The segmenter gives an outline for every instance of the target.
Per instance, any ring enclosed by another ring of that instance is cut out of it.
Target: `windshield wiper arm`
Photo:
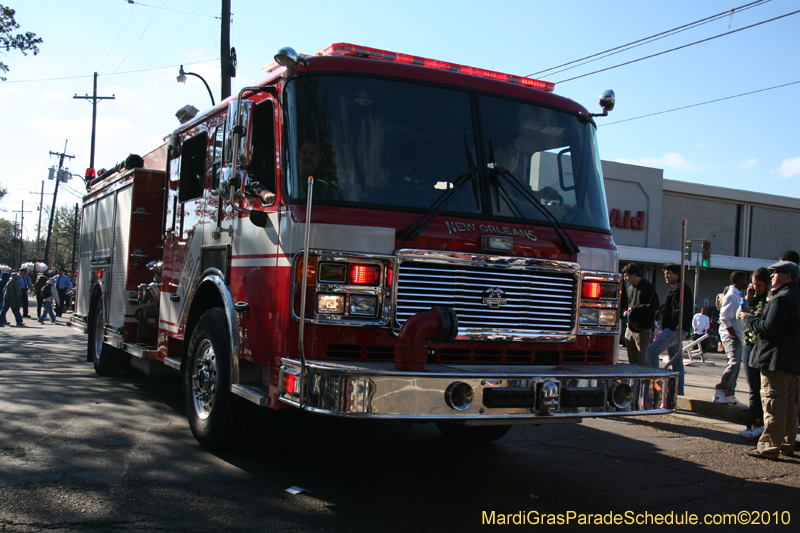
[[[430,207],[428,211],[405,229],[397,232],[397,238],[403,242],[410,241],[416,238],[444,209],[452,198],[456,195],[462,186],[470,179],[475,177],[478,170],[478,166],[473,166],[470,170],[456,179],[452,187],[439,197]]]
[[[539,211],[540,211],[551,224],[557,234],[563,245],[566,253],[571,256],[579,253],[580,249],[575,243],[553,215],[544,206],[543,207],[530,190],[526,189],[509,171],[498,166],[495,162],[493,171],[498,175],[505,178],[518,191]],[[497,187],[502,188],[498,180]]]

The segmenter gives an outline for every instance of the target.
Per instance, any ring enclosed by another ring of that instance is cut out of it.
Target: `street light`
[[[176,79],[178,83],[185,84],[186,82],[187,76],[194,76],[200,79],[204,84],[208,92],[212,102],[212,107],[216,104],[211,90],[208,84],[203,77],[195,73],[191,72],[185,72],[181,64],[179,74]]]

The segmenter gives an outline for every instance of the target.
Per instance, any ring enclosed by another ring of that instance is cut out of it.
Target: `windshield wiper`
[[[509,171],[492,163],[493,174],[503,177],[527,200],[539,211],[540,211],[551,224],[562,243],[565,251],[570,256],[578,254],[580,250],[579,248],[563,228],[555,217],[543,206],[530,190],[525,188]],[[501,190],[506,196],[508,196],[499,181],[495,178],[497,188]],[[522,219],[522,216],[515,204],[511,211],[516,210],[516,214]],[[508,202],[510,209],[513,202]],[[498,198],[499,203],[499,194],[496,193]]]
[[[397,238],[404,242],[413,240],[441,213],[450,201],[459,191],[466,182],[477,175],[478,167],[475,166],[467,172],[458,177],[453,184],[453,187],[449,189],[436,200],[425,214],[416,220],[405,229],[397,232]]]

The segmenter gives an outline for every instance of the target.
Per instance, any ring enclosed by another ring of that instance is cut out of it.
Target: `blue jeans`
[[[648,346],[645,355],[645,359],[647,366],[659,368],[659,355],[666,349],[671,360],[678,353],[681,341],[687,337],[688,332],[683,331],[679,334],[678,330],[664,329],[660,335]],[[677,393],[680,397],[684,395],[684,385],[685,373],[682,353],[675,360],[671,368],[679,372]]]
[[[742,342],[736,335],[731,336],[726,336],[723,340],[723,346],[728,359],[727,365],[723,373],[719,384],[715,385],[717,390],[722,390],[726,396],[735,395],[735,391],[742,360]]]
[[[749,412],[747,422],[747,428],[752,429],[754,421],[761,421],[763,425],[763,410],[761,396],[761,373],[759,369],[750,367],[749,364],[750,354],[753,347],[744,346],[742,350],[742,359],[746,371],[746,375],[749,387]]]
[[[44,301],[43,304],[43,311],[40,316],[38,320],[40,323],[44,323],[45,318],[49,315],[51,321],[54,323],[56,322],[56,318],[53,309],[53,305],[52,301]]]
[[[16,320],[16,325],[22,325],[23,321],[19,310],[21,306],[10,306],[9,302],[5,301],[2,308],[2,313],[0,316],[0,324],[8,324],[6,317],[8,309],[11,309],[14,316]]]

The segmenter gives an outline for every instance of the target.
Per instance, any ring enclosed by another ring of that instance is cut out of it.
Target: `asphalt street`
[[[517,427],[501,441],[477,447],[444,440],[434,426],[332,419],[294,411],[271,413],[247,405],[251,423],[239,450],[222,454],[208,453],[194,441],[185,418],[179,378],[153,378],[131,372],[118,378],[100,378],[85,360],[85,335],[63,325],[40,325],[30,321],[27,328],[0,327],[0,532],[142,531],[177,532],[202,531],[477,531],[518,515],[532,521],[545,514],[560,514],[571,522],[558,530],[585,531],[592,528],[578,523],[578,516],[640,517],[697,515],[698,520],[770,521],[770,531],[796,531],[800,518],[800,456],[769,462],[744,455],[751,445],[738,436],[741,425],[682,411],[674,415],[585,421],[581,424]],[[692,528],[673,525],[645,525],[646,531],[686,531]],[[292,487],[306,489],[295,496],[285,490]]]

